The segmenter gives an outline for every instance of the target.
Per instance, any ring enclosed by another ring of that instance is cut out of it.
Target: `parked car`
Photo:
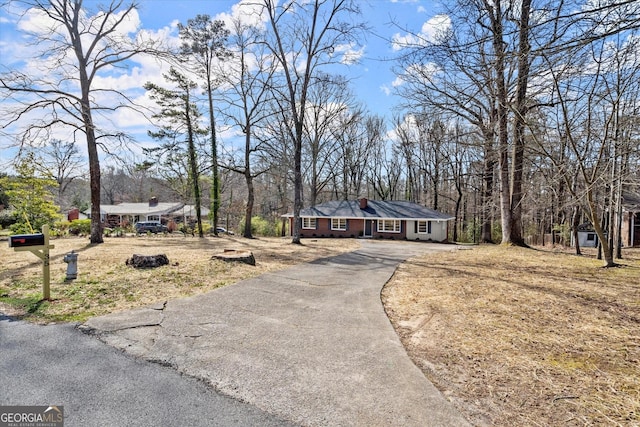
[[[164,225],[157,221],[142,221],[135,224],[135,229],[137,234],[145,233],[149,232],[154,233],[160,233],[169,232],[168,227]]]
[[[216,229],[217,233],[221,234],[225,234],[234,235],[234,233],[233,231],[229,231],[223,227],[216,227]]]

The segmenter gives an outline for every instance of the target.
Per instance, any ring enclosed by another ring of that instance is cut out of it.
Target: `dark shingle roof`
[[[400,219],[417,219],[440,220],[447,220],[454,219],[454,217],[422,206],[412,202],[404,201],[380,201],[368,200],[366,209],[360,209],[359,201],[332,201],[321,204],[311,208],[302,209],[300,217],[327,217],[350,218]]]

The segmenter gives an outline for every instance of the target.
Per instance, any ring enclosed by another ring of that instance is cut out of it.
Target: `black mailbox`
[[[9,243],[9,247],[18,247],[37,246],[41,246],[45,244],[44,234],[26,234],[22,235],[18,235],[10,236]]]

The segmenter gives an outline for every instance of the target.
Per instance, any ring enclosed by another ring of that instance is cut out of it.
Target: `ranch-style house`
[[[196,221],[196,208],[192,205],[187,205],[177,202],[160,202],[154,197],[147,203],[123,203],[112,205],[105,204],[101,205],[101,222],[108,227],[115,227],[130,224],[132,225],[140,221],[158,221],[166,225],[173,223],[179,224],[184,223],[188,223]],[[202,218],[207,218],[210,210],[205,207],[201,207],[201,214]]]
[[[300,236],[304,238],[321,237],[379,238],[401,240],[415,240],[439,242],[448,242],[448,222],[455,217],[425,207],[415,203],[406,201],[376,201],[363,198],[355,201],[331,201],[301,210],[301,223]],[[290,225],[289,229],[293,230],[293,215],[290,213],[283,216],[289,218]]]

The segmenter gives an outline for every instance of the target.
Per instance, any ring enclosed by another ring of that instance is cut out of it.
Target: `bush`
[[[251,218],[251,223],[252,235],[255,235],[267,237],[278,237],[281,226],[279,222],[270,221],[266,219],[259,216],[255,216]],[[240,230],[244,230],[244,219],[239,226]]]
[[[79,220],[74,220],[70,222],[69,229],[69,234],[76,235],[89,235],[91,232],[91,219],[77,219]]]
[[[185,234],[190,234],[194,235],[198,233],[198,227],[196,221],[192,224],[180,224],[178,230]],[[207,234],[211,232],[212,227],[210,223],[206,222],[202,222],[203,234]],[[175,227],[170,227],[169,230],[173,229]]]
[[[71,226],[71,222],[67,220],[61,220],[63,221],[59,221],[55,222],[51,231],[53,236],[64,236],[68,234],[69,232],[69,227]]]
[[[14,210],[5,209],[5,210],[0,211],[0,229],[8,228],[9,227],[17,222],[17,218]]]

